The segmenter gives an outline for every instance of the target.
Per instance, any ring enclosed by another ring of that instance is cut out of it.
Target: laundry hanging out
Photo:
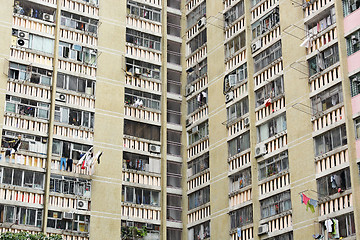
[[[308,211],[309,207],[312,213],[316,212],[315,211],[316,206],[317,208],[318,202],[318,201],[314,199],[312,199],[308,197],[303,193],[301,193],[301,203],[305,204],[306,206],[306,211]]]

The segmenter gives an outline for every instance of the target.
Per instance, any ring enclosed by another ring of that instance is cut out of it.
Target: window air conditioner
[[[268,225],[266,224],[262,225],[260,225],[258,229],[258,235],[261,235],[269,233],[268,232]]]
[[[325,59],[333,55],[333,50],[331,47],[328,51],[324,51],[324,59]]]
[[[20,38],[24,39],[29,40],[29,33],[27,32],[22,31],[18,31],[18,36],[17,34],[18,38]]]
[[[247,127],[250,125],[250,121],[249,117],[246,117],[244,120],[244,126]]]
[[[266,147],[264,143],[261,143],[257,145],[255,149],[255,155],[256,159],[258,157],[260,157],[266,154],[267,152],[267,151]]]
[[[197,24],[198,28],[201,28],[205,26],[206,22],[206,17],[202,17],[198,22]]]
[[[252,53],[253,53],[259,50],[262,46],[262,43],[260,38],[259,40],[254,43],[251,45]]]
[[[155,153],[160,153],[161,149],[159,145],[150,144],[149,147],[149,151]]]
[[[61,93],[56,93],[56,95],[55,100],[61,102],[66,102],[66,95]]]
[[[83,200],[77,200],[77,209],[84,210],[88,210],[88,202]]]
[[[193,123],[191,117],[190,119],[186,119],[186,127],[190,126],[192,123]]]
[[[29,48],[29,40],[22,38],[18,38],[17,41],[17,47],[28,48]]]
[[[237,81],[237,75],[235,74],[230,74],[228,77],[229,86],[232,87],[236,85]]]
[[[67,212],[63,212],[63,219],[73,219],[74,217],[74,213]]]
[[[136,67],[134,73],[134,74],[139,75],[141,74],[141,69]]]
[[[187,87],[186,88],[186,95],[184,96],[189,96],[191,94],[195,91],[195,87],[193,86],[189,86]]]
[[[199,131],[199,126],[194,126],[196,127],[193,127],[191,131],[193,132],[191,133],[195,133]]]
[[[51,22],[54,22],[54,16],[50,14],[44,13],[43,14],[43,20]]]
[[[234,99],[234,93],[231,91],[232,92],[228,92],[225,97],[225,103],[227,103]]]

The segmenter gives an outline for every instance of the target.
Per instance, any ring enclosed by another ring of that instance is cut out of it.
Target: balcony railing
[[[145,59],[154,63],[162,64],[161,63],[161,53],[157,52],[149,51],[151,50],[144,49],[138,46],[132,46],[129,44],[127,44],[126,47],[126,54],[130,55],[133,57],[135,57]]]
[[[315,77],[317,78],[312,78],[309,80],[310,86],[310,91],[313,92],[322,88],[333,82],[338,80],[340,77],[340,66],[337,64],[335,64],[333,68],[328,71],[324,72],[319,76]]]
[[[250,227],[248,228],[242,228],[241,231],[241,237],[238,237],[238,236],[237,232],[235,232],[229,235],[231,235],[231,240],[247,240],[254,239],[253,228],[254,227]]]
[[[51,207],[62,208],[66,208],[77,209],[77,205],[78,199],[74,197],[75,198],[60,196],[55,195],[57,194],[51,193],[50,192],[49,200],[49,204]],[[90,211],[90,204],[87,206],[89,206],[87,210],[84,211]],[[82,210],[84,210],[83,208]]]
[[[1,186],[0,191],[0,198],[1,200],[10,201],[20,202],[28,204],[34,204],[39,206],[43,204],[44,202],[44,194],[38,193],[36,192],[40,192],[40,191],[29,192],[19,188],[11,186]],[[33,190],[29,189],[29,191]]]
[[[346,208],[353,206],[352,199],[352,193],[350,193],[324,202],[321,202],[319,205],[320,216],[321,216],[333,213],[334,212],[339,211]]]
[[[65,39],[67,40],[74,41],[79,43],[88,45],[93,46],[97,46],[97,37],[80,32],[76,32],[69,29],[60,29],[60,37]]]
[[[42,120],[37,118],[29,117],[17,114],[11,113],[5,113],[4,120],[4,125],[15,129],[20,129],[44,133],[48,133],[48,123],[46,120]]]
[[[269,221],[267,224],[268,224],[269,233],[275,232],[292,226],[292,216],[290,213],[289,215],[283,216],[280,217]]]
[[[127,116],[133,117],[141,119],[148,120],[146,121],[160,122],[161,114],[161,113],[153,111],[151,111],[151,109],[136,108],[136,107],[129,106],[125,106],[124,109],[126,117]]]
[[[60,123],[55,123],[53,133],[58,136],[61,136],[66,137],[79,139],[87,141],[93,141],[94,137],[94,131],[88,128],[76,127],[78,126],[63,125]]]
[[[20,152],[21,150],[10,157],[6,157],[5,159],[5,153],[4,149],[2,149],[1,154],[1,159],[4,160],[9,164],[19,164],[31,167],[40,168],[42,169],[46,167],[46,157],[44,154],[43,157],[33,156],[30,155],[25,153]]]
[[[333,0],[316,0],[311,4],[310,4],[304,8],[305,17],[307,17],[311,16],[311,17],[316,15],[321,11],[335,1]]]
[[[234,207],[243,203],[251,200],[252,198],[252,189],[247,189],[249,190],[241,191],[236,191],[238,192],[234,194],[230,194],[229,199],[229,201],[230,207]]]
[[[228,59],[225,60],[226,67],[226,71],[228,71],[232,69],[234,69],[239,66],[243,64],[246,59],[246,48],[241,50],[236,54],[237,55],[232,56]]]
[[[189,116],[187,117],[190,118],[191,122],[194,123],[199,120],[204,118],[204,117],[208,116],[208,107],[209,106],[205,105],[201,107],[194,112]]]
[[[334,27],[332,27],[323,32],[321,35],[311,41],[311,47],[307,48],[307,54],[310,54],[317,50],[318,50],[330,42],[331,42],[336,39],[337,39],[337,30],[335,24]]]
[[[148,173],[134,170],[124,170],[123,168],[123,181],[125,182],[129,182],[133,183],[140,184],[155,186],[160,187],[161,185],[161,178],[160,176],[156,176]]]
[[[229,137],[238,133],[244,130],[247,126],[245,125],[245,121],[246,117],[241,117],[236,120],[232,121],[229,123],[228,124],[228,135]]]
[[[290,178],[289,173],[284,173],[286,174],[280,174],[280,176],[273,178],[273,177],[269,180],[259,185],[259,189],[260,195],[266,194],[277,190],[289,185],[290,183]]]
[[[188,216],[188,222],[189,224],[203,219],[209,217],[211,213],[210,212],[210,208],[209,204],[208,204],[203,205],[203,206],[189,212],[187,216]]]
[[[281,132],[283,133],[279,133],[275,138],[270,141],[266,143],[267,151],[267,153],[270,153],[279,149],[287,145],[287,136],[286,132]]]
[[[38,98],[45,100],[50,100],[51,94],[50,87],[31,83],[27,81],[14,80],[10,79],[7,83],[7,91],[15,93],[22,94]]]
[[[229,27],[225,29],[226,39],[232,38],[231,37],[236,35],[242,31],[244,30],[245,26],[245,17],[241,17],[234,23]]]
[[[265,104],[261,107],[256,110],[255,113],[256,117],[256,121],[258,121],[269,116],[270,115],[280,110],[285,108],[285,96],[281,96],[280,99],[278,96],[276,99],[272,100],[270,105],[266,106]]]
[[[210,173],[209,168],[198,175],[192,176],[188,179],[187,184],[187,190],[191,190],[206,183],[210,182]]]
[[[339,151],[323,158],[321,158],[318,160],[316,160],[316,173],[320,173],[335,167],[340,165],[344,163],[349,161],[348,154],[348,150],[347,148]]]
[[[135,18],[130,15],[129,14],[126,18],[126,23],[131,26],[144,30],[150,31],[156,33],[161,34],[161,29],[162,29],[161,25],[153,22],[147,21],[143,19]]]
[[[187,153],[188,159],[193,157],[203,152],[209,148],[209,138],[207,137],[194,144],[188,148]]]
[[[85,1],[66,0],[61,0],[61,6],[69,9],[74,11],[78,11],[82,13],[89,14],[87,15],[99,16],[99,10],[98,6],[93,5],[88,3]]]
[[[70,105],[74,105],[77,107],[81,107],[86,108],[95,109],[95,97],[90,95],[79,94],[77,93],[67,92],[65,93],[63,92],[61,93],[66,95],[66,96],[65,100],[67,105],[68,104]]]
[[[268,10],[279,2],[279,0],[266,0],[261,3],[262,4],[256,5],[256,7],[251,10],[251,14],[252,18],[251,17],[252,23],[259,19],[260,18],[266,14],[264,13],[269,11]]]
[[[64,59],[59,59],[58,62],[58,68],[62,70],[74,73],[83,74],[92,77],[96,77],[96,67],[94,66],[87,65],[80,63],[74,62],[70,60]]]
[[[276,25],[276,28],[274,25],[274,28],[261,37],[262,47],[262,49],[266,49],[267,47],[271,45],[279,39],[281,35],[280,25]]]
[[[79,165],[78,167],[77,162],[73,162],[72,167],[72,171],[67,171],[63,165],[61,170],[60,169],[61,164],[60,159],[54,159],[54,157],[51,161],[51,170],[59,171],[65,171],[77,174],[84,175],[92,175],[94,171],[94,166],[85,167],[85,169],[82,169],[82,166]]]
[[[158,207],[154,207],[142,205],[132,204],[126,203],[122,203],[121,209],[122,215],[122,216],[141,219],[150,220],[160,221],[160,208]]]
[[[342,106],[327,113],[323,114],[319,117],[315,118],[312,119],[314,132],[315,131],[317,131],[334,124],[344,119],[345,119],[345,109],[343,105]]]
[[[232,171],[236,170],[237,169],[241,168],[246,165],[250,163],[251,159],[250,156],[250,152],[245,152],[247,153],[241,153],[241,155],[236,155],[232,157],[228,160],[229,164],[229,170]]]
[[[186,14],[187,14],[197,6],[205,0],[191,0],[189,1],[185,4],[186,10]]]
[[[205,43],[203,46],[198,49],[193,53],[189,56],[188,57],[186,61],[187,67],[188,68],[202,61],[202,59],[206,58],[207,54],[207,46]]]
[[[10,57],[14,59],[29,62],[29,64],[34,63],[35,63],[47,66],[48,67],[52,67],[53,62],[53,58],[51,57],[39,54],[40,53],[30,52],[29,50],[21,49],[15,47],[11,47],[10,50]]]
[[[29,29],[46,34],[53,35],[54,35],[55,29],[54,24],[49,23],[44,21],[33,18],[28,17],[23,15],[15,14],[13,16],[13,25],[20,27]]]
[[[127,75],[125,81],[126,84],[132,86],[144,88],[153,91],[160,92],[161,90],[161,83],[150,79],[145,79]]]
[[[260,73],[255,76],[254,75],[255,86],[257,86],[267,81],[271,78],[276,77],[278,74],[278,77],[283,70],[283,67],[282,60],[278,61],[276,61],[273,63],[266,69]]]

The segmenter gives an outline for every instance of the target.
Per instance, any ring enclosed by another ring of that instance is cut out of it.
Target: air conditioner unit
[[[192,119],[186,119],[186,127],[190,126],[193,122],[192,123]]]
[[[247,127],[250,125],[250,121],[249,117],[246,117],[244,120],[244,126]]]
[[[134,71],[134,74],[139,75],[141,74],[141,69],[136,67]]]
[[[324,59],[325,59],[333,55],[333,50],[331,47],[328,51],[324,51]]]
[[[227,103],[231,101],[231,99],[232,101],[234,97],[234,93],[231,91],[232,92],[228,92],[225,97],[225,103]]]
[[[56,93],[56,95],[55,100],[61,102],[66,102],[66,95],[61,93]]]
[[[268,232],[268,225],[266,224],[262,225],[260,225],[258,229],[258,235],[261,235],[269,233]]]
[[[155,153],[160,153],[161,151],[161,149],[159,145],[150,144],[149,147],[149,151]]]
[[[205,26],[206,22],[206,17],[202,17],[198,22],[197,24],[198,28],[201,28]]]
[[[18,35],[16,35],[20,38],[29,40],[29,33],[24,31],[18,31]]]
[[[259,40],[257,41],[251,45],[252,53],[256,52],[257,51],[262,47],[262,43],[261,40]]]
[[[192,133],[195,133],[199,131],[199,126],[196,126],[191,129]]]
[[[29,48],[29,40],[27,39],[22,38],[18,38],[17,41],[17,47],[25,48]]]
[[[186,87],[186,96],[188,96],[194,92],[195,91],[195,87],[193,86],[190,86]]]
[[[54,16],[50,14],[44,13],[43,14],[43,20],[51,22],[54,22]]]
[[[67,212],[63,212],[63,219],[73,219],[74,217],[74,213]]]
[[[353,78],[352,81],[353,83],[360,84],[360,78],[358,78],[357,76]]]
[[[235,74],[230,74],[228,77],[229,86],[232,87],[236,85],[237,81],[237,75]]]
[[[77,200],[77,209],[84,210],[88,210],[88,202],[83,200]]]
[[[258,144],[255,149],[255,157],[260,157],[266,154],[267,152],[267,151],[266,147],[264,143],[260,143],[262,144]]]

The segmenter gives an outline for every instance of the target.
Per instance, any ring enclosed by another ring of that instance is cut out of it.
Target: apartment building
[[[356,0],[225,0],[221,1],[199,0],[121,0],[116,2],[100,0],[16,0],[2,2],[0,22],[0,64],[3,70],[0,77],[2,93],[0,101],[1,140],[0,177],[0,232],[13,231],[43,232],[48,235],[59,234],[66,240],[131,239],[146,229],[144,240],[219,239],[243,240],[250,239],[286,240],[299,239],[360,239],[360,177],[360,2]]]

